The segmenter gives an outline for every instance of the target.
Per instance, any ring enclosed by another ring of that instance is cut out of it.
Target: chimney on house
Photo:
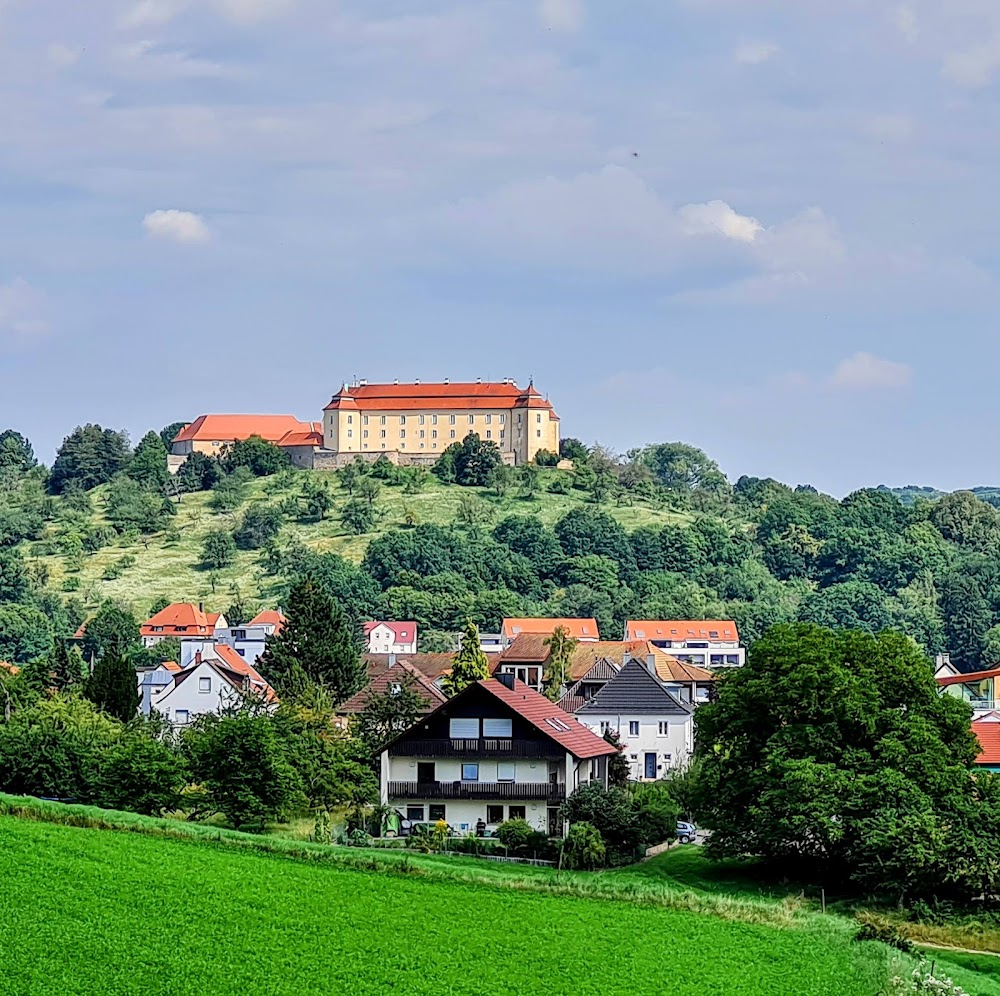
[[[646,666],[651,675],[657,678],[657,673],[655,663],[655,654],[648,654],[646,658]]]
[[[199,612],[204,612],[203,602],[199,601],[198,605],[199,609]]]
[[[515,675],[510,673],[498,673],[495,676],[498,681],[510,690],[514,690]]]
[[[202,659],[202,655],[200,650],[195,652],[194,661],[195,665],[201,664]]]
[[[622,664],[623,666],[627,664],[631,661],[631,652],[626,650],[623,655]]]
[[[388,667],[391,668],[395,666],[397,662],[397,655],[394,653],[390,653],[388,656]]]

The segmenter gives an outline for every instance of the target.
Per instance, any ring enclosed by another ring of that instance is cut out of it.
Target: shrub
[[[148,815],[155,815],[178,808],[186,780],[184,763],[177,751],[164,742],[142,735],[132,735],[105,752],[101,758],[94,796],[96,804],[105,808],[124,809]]]
[[[574,824],[563,842],[562,849],[562,862],[565,868],[591,870],[604,866],[606,855],[606,848],[601,833],[593,824],[583,821]]]
[[[205,538],[202,551],[202,564],[207,568],[223,568],[232,564],[236,556],[236,543],[232,535],[224,530],[212,530]]]
[[[913,952],[913,945],[905,935],[901,932],[898,924],[888,918],[869,911],[862,911],[857,913],[855,918],[859,926],[854,938],[857,941],[878,941],[908,954]]]
[[[534,460],[535,464],[541,467],[555,467],[559,462],[560,458],[559,454],[545,449],[540,449],[535,455]]]
[[[635,860],[642,843],[642,835],[637,808],[627,793],[619,789],[606,790],[600,782],[590,782],[577,788],[563,805],[563,818],[573,824],[583,822],[591,824],[599,830],[607,851],[606,859],[609,864],[629,863]]]
[[[534,833],[533,827],[524,819],[515,817],[504,822],[497,829],[496,836],[503,845],[509,850],[515,850],[525,847]]]
[[[260,549],[269,541],[275,538],[281,529],[282,519],[280,511],[273,506],[264,504],[254,504],[245,512],[240,525],[233,534],[236,546],[242,550]]]

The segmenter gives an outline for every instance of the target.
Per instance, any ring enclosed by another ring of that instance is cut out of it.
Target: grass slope
[[[378,504],[383,516],[375,532],[361,536],[350,535],[339,522],[339,513],[349,498],[332,472],[297,471],[287,479],[276,477],[258,479],[249,486],[249,501],[235,513],[216,512],[209,507],[210,492],[183,495],[172,523],[179,533],[179,539],[168,543],[163,533],[103,549],[85,559],[82,569],[74,576],[68,572],[66,558],[56,553],[38,557],[57,588],[66,577],[79,577],[79,594],[90,607],[108,596],[124,600],[142,611],[159,596],[175,601],[207,600],[215,607],[224,607],[231,584],[238,584],[245,597],[267,599],[273,594],[270,579],[259,576],[257,552],[240,552],[234,566],[216,572],[216,589],[213,593],[209,572],[198,567],[205,536],[213,529],[231,529],[238,523],[243,510],[253,501],[278,501],[300,492],[305,478],[311,474],[328,483],[336,505],[323,521],[286,522],[279,541],[296,539],[317,552],[335,552],[359,562],[370,540],[386,532],[405,528],[404,511],[413,510],[417,522],[444,525],[454,522],[463,496],[476,495],[492,507],[496,521],[513,514],[532,514],[550,525],[573,508],[586,502],[586,494],[577,490],[565,496],[544,490],[555,475],[566,473],[548,469],[542,473],[542,491],[533,499],[523,499],[512,492],[500,499],[487,490],[444,485],[433,478],[418,495],[406,495],[400,486],[384,486]],[[689,521],[690,516],[637,501],[634,505],[619,507],[611,503],[600,506],[630,530],[645,524]],[[105,569],[127,555],[133,556],[137,563],[115,580],[102,580]],[[95,521],[102,521],[105,486],[92,491]],[[58,531],[50,527],[49,536]]]
[[[8,901],[0,904],[0,942],[5,990],[21,994],[230,993],[470,993],[525,992],[540,994],[660,991],[667,980],[671,989],[693,993],[873,996],[883,981],[885,961],[876,945],[856,945],[836,934],[768,927],[633,903],[559,897],[401,875],[370,874],[187,841],[23,821],[0,816],[0,868]]]

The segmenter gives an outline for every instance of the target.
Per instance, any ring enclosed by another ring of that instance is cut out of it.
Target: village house
[[[625,623],[625,641],[646,640],[658,648],[667,651],[678,660],[705,668],[741,667],[745,664],[746,650],[741,646],[736,625],[733,621],[699,620],[668,620],[664,621],[630,620]]]
[[[227,647],[219,647],[215,655],[203,657],[198,653],[187,667],[182,668],[172,661],[138,674],[140,709],[145,717],[156,711],[175,727],[184,727],[203,714],[220,712],[250,700],[258,700],[269,710],[277,709],[278,699],[273,689],[258,672]]]
[[[378,654],[415,654],[417,650],[417,626],[415,622],[372,621],[365,624],[364,629],[369,653]]]
[[[502,621],[501,634],[501,642],[505,648],[521,635],[549,637],[559,628],[564,629],[569,637],[579,642],[593,643],[601,639],[596,619],[556,618],[506,618]]]
[[[652,658],[646,663],[631,658],[595,692],[573,711],[579,720],[601,736],[609,730],[618,733],[623,753],[629,761],[630,777],[634,780],[654,780],[663,777],[667,771],[685,765],[693,751],[693,707],[681,703],[659,678]]]
[[[1000,712],[992,711],[979,716],[972,722],[971,727],[979,743],[981,750],[975,761],[977,769],[1000,774]]]
[[[203,604],[183,603],[175,603],[164,608],[140,625],[140,636],[144,647],[151,648],[166,638],[214,640],[217,628],[224,628],[228,625],[222,613],[205,612]]]
[[[409,687],[424,700],[424,713],[431,711],[447,701],[447,697],[431,679],[427,677],[407,660],[391,655],[385,667],[378,670],[367,686],[337,707],[337,716],[348,719],[363,712],[372,696],[386,694],[399,694],[404,687]]]
[[[412,822],[445,820],[455,834],[475,832],[480,821],[491,831],[507,819],[523,818],[536,829],[555,837],[566,832],[559,808],[576,787],[592,780],[607,785],[607,760],[617,749],[538,693],[508,675],[475,682],[392,741],[381,754],[380,798],[383,805],[391,806]]]
[[[988,712],[1000,709],[1000,667],[975,672],[947,674],[943,674],[935,679],[941,693],[956,697],[968,703],[975,713]]]

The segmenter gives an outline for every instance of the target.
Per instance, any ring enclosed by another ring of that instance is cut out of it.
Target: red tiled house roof
[[[286,620],[281,610],[263,610],[256,615],[247,625],[253,626],[275,625],[274,635],[280,634]]]
[[[331,400],[325,410],[404,411],[418,410],[433,411],[484,409],[541,408],[550,411],[550,418],[558,419],[550,402],[543,398],[532,385],[522,390],[514,382],[504,383],[454,383],[345,385]]]
[[[397,657],[397,663],[407,663],[432,682],[450,671],[456,656],[456,653],[418,653]],[[373,680],[389,667],[389,654],[367,654],[363,655],[368,665],[369,675],[369,680]]]
[[[1000,723],[994,722],[984,722],[978,721],[971,724],[973,730],[982,748],[982,752],[976,758],[975,763],[981,765],[1000,766]]]
[[[669,641],[702,640],[739,641],[737,626],[733,621],[705,620],[628,620],[626,624],[625,640]]]
[[[201,416],[183,429],[173,438],[172,443],[195,441],[228,441],[243,440],[253,436],[258,436],[275,444],[289,433],[311,433],[316,431],[313,423],[302,421],[290,415],[216,414],[207,414]]]
[[[551,636],[557,628],[563,627],[571,638],[579,640],[600,640],[600,635],[596,620],[592,618],[507,618],[502,621],[502,635],[507,639],[513,640],[523,634]]]
[[[140,626],[140,635],[144,637],[185,637],[212,636],[216,623],[220,617],[220,613],[207,613],[192,603],[174,603],[155,614]]]
[[[447,698],[430,680],[405,660],[398,660],[395,664],[387,667],[371,680],[370,684],[340,705],[336,711],[340,714],[356,714],[364,710],[371,695],[384,693],[395,683],[404,681],[407,676],[413,680],[414,691],[424,699],[426,706],[425,712],[429,712],[445,702]]]
[[[401,622],[395,621],[386,621],[382,620],[376,621],[365,622],[364,629],[365,636],[369,636],[372,631],[380,625],[389,628],[393,633],[395,637],[395,641],[399,643],[405,643],[412,642],[415,636],[417,623],[410,621]]]

